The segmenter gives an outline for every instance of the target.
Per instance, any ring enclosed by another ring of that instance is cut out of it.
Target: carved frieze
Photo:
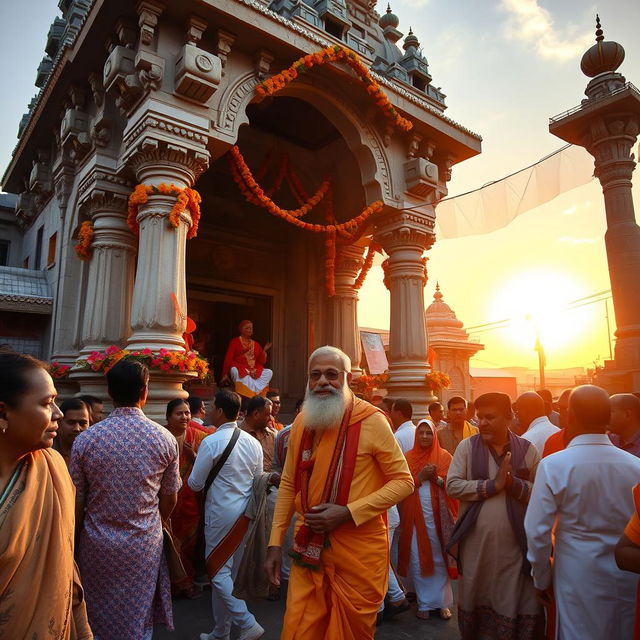
[[[103,75],[103,84],[107,92],[114,92],[116,96],[116,106],[125,113],[132,109],[144,94],[144,89],[136,71],[136,51],[120,45],[113,48],[104,66]]]
[[[415,157],[405,162],[403,166],[406,185],[406,190],[414,195],[425,199],[429,196],[435,193],[438,188],[438,166],[431,162],[420,157]]]

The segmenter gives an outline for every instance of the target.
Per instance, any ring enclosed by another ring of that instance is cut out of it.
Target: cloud
[[[541,58],[559,61],[575,60],[586,50],[590,36],[586,34],[582,35],[576,35],[577,30],[575,26],[568,27],[561,32],[554,27],[553,20],[548,10],[540,6],[537,0],[502,0],[501,9],[510,14],[504,26],[504,35],[509,39],[528,43],[534,46],[537,53]]]
[[[584,238],[568,236],[562,236],[557,238],[557,243],[573,246],[589,244],[593,244],[596,242],[596,238]]]

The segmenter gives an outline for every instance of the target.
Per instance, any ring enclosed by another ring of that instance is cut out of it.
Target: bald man
[[[538,393],[534,392],[527,392],[520,395],[516,401],[515,406],[519,421],[520,426],[524,431],[521,435],[521,437],[531,442],[536,448],[538,452],[542,455],[545,443],[550,436],[559,431],[559,428],[552,424],[546,414],[545,407],[545,403]]]
[[[610,399],[603,389],[590,385],[576,387],[570,394],[567,432],[568,448],[543,459],[539,465],[525,521],[528,545],[528,558],[532,566],[534,583],[541,601],[548,604],[555,594],[557,608],[556,637],[565,640],[599,640],[603,639],[630,640],[633,636],[637,575],[620,571],[615,565],[614,552],[617,541],[633,510],[632,489],[640,477],[640,459],[615,447],[606,434],[610,418]],[[551,565],[552,531],[557,520],[553,570]]]
[[[615,435],[614,442],[619,448],[632,454],[637,457],[640,457],[640,399],[633,394],[629,393],[617,394],[611,397],[611,408],[610,431]]]

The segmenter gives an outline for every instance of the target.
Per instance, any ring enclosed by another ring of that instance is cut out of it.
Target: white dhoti
[[[269,369],[264,368],[261,374],[257,379],[248,374],[244,377],[240,377],[237,367],[231,367],[229,370],[229,375],[235,385],[235,391],[240,395],[251,398],[256,395],[261,395],[265,393],[273,375],[273,371]]]

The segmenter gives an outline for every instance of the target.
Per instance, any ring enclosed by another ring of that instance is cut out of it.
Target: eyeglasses
[[[332,369],[323,371],[313,370],[309,372],[309,379],[312,381],[317,382],[324,376],[327,381],[335,381],[339,379],[340,374],[345,372]]]

